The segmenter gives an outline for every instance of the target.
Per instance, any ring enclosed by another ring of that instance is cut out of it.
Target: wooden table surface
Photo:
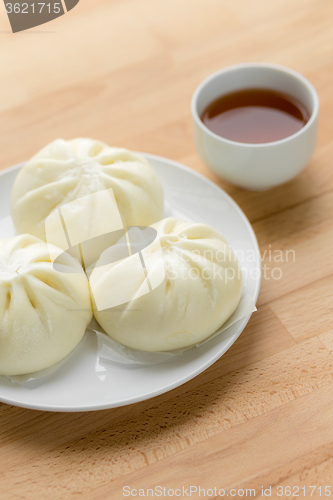
[[[124,485],[136,490],[159,487],[172,489],[186,499],[186,488],[199,486],[207,492],[192,491],[192,498],[219,498],[212,489],[225,489],[229,496],[241,498],[240,488],[254,488],[259,499],[263,488],[272,487],[271,498],[288,498],[288,485],[301,497],[326,498],[333,493],[333,331],[332,326],[333,246],[333,91],[333,4],[331,0],[82,0],[70,13],[40,27],[12,35],[4,7],[0,5],[0,132],[0,169],[24,160],[56,137],[90,136],[117,145],[178,160],[213,180],[232,196],[250,219],[258,238],[264,266],[281,268],[282,278],[274,280],[269,270],[263,280],[257,310],[239,339],[223,357],[201,375],[177,389],[150,400],[123,408],[87,413],[44,413],[0,404],[0,499],[124,499]],[[227,65],[248,61],[265,61],[286,65],[304,74],[316,86],[321,102],[319,137],[315,155],[304,172],[288,184],[266,192],[245,192],[219,180],[199,159],[192,140],[190,98],[202,78]],[[275,251],[294,250],[295,258],[276,263],[269,256]]]

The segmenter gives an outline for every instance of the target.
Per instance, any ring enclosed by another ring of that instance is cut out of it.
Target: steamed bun
[[[88,281],[79,263],[66,253],[61,272],[55,270],[50,258],[48,250],[59,252],[44,242],[31,235],[21,235],[5,240],[0,240],[0,375],[19,375],[35,372],[49,367],[65,358],[81,340],[92,317],[92,312]]]
[[[242,283],[240,267],[235,255],[228,244],[218,231],[205,224],[184,222],[175,218],[167,218],[153,225],[157,233],[155,240],[141,252],[141,257],[137,253],[115,262],[107,258],[107,250],[102,255],[90,277],[94,314],[97,320],[108,335],[123,345],[139,350],[148,351],[165,351],[192,346],[208,338],[230,317],[237,307],[242,293]]]
[[[46,146],[27,162],[18,175],[13,188],[11,202],[11,211],[15,227],[18,233],[30,233],[46,241],[45,226],[45,220],[55,210],[68,203],[88,195],[112,188],[116,203],[124,226],[147,226],[161,219],[163,215],[163,193],[161,184],[155,172],[151,166],[144,158],[125,149],[110,147],[97,140],[80,138],[67,141],[58,139]],[[90,206],[91,219],[88,224],[95,225],[100,210]]]

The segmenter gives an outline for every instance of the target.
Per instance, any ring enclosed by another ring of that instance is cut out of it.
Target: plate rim
[[[55,406],[49,405],[45,406],[38,404],[19,401],[0,396],[0,402],[14,406],[34,410],[52,412],[62,412],[66,413],[98,411],[127,406],[151,399],[168,392],[182,385],[191,380],[205,371],[224,355],[227,350],[234,344],[244,330],[253,313],[251,313],[242,319],[240,324],[236,333],[230,337],[229,341],[225,344],[224,348],[211,357],[207,362],[166,387],[151,392],[147,394],[122,401],[118,400],[115,404],[105,403],[91,405],[87,406]],[[228,201],[233,207],[244,222],[251,237],[256,253],[259,258],[258,267],[259,272],[256,280],[253,300],[256,305],[259,294],[262,275],[261,268],[260,251],[258,241],[252,226],[246,215],[233,198],[223,189],[211,180],[195,170],[174,160],[157,155],[135,151],[135,154],[139,154],[149,161],[150,159],[165,162],[196,177],[218,191],[221,191]],[[22,168],[26,162],[22,162],[0,170],[0,177],[5,174]]]

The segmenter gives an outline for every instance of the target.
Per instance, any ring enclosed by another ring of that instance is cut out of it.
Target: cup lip
[[[319,99],[317,91],[310,81],[300,73],[290,68],[280,65],[272,63],[254,62],[250,62],[248,63],[243,63],[227,66],[209,75],[198,85],[193,94],[191,101],[191,108],[192,116],[197,124],[203,131],[221,142],[240,147],[258,149],[286,143],[305,133],[313,124],[317,120],[319,109]],[[210,81],[219,76],[231,71],[246,68],[266,68],[276,70],[289,75],[300,81],[306,86],[312,97],[314,105],[309,121],[297,132],[285,138],[275,141],[260,143],[249,143],[234,141],[223,137],[212,132],[202,121],[197,110],[197,103],[198,97],[201,92]]]

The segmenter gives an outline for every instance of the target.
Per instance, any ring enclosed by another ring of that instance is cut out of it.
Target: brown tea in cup
[[[249,88],[224,95],[210,103],[201,116],[202,122],[214,133],[228,140],[244,143],[264,143],[277,141],[295,134],[309,121],[310,114],[302,103],[288,94],[267,89]]]

